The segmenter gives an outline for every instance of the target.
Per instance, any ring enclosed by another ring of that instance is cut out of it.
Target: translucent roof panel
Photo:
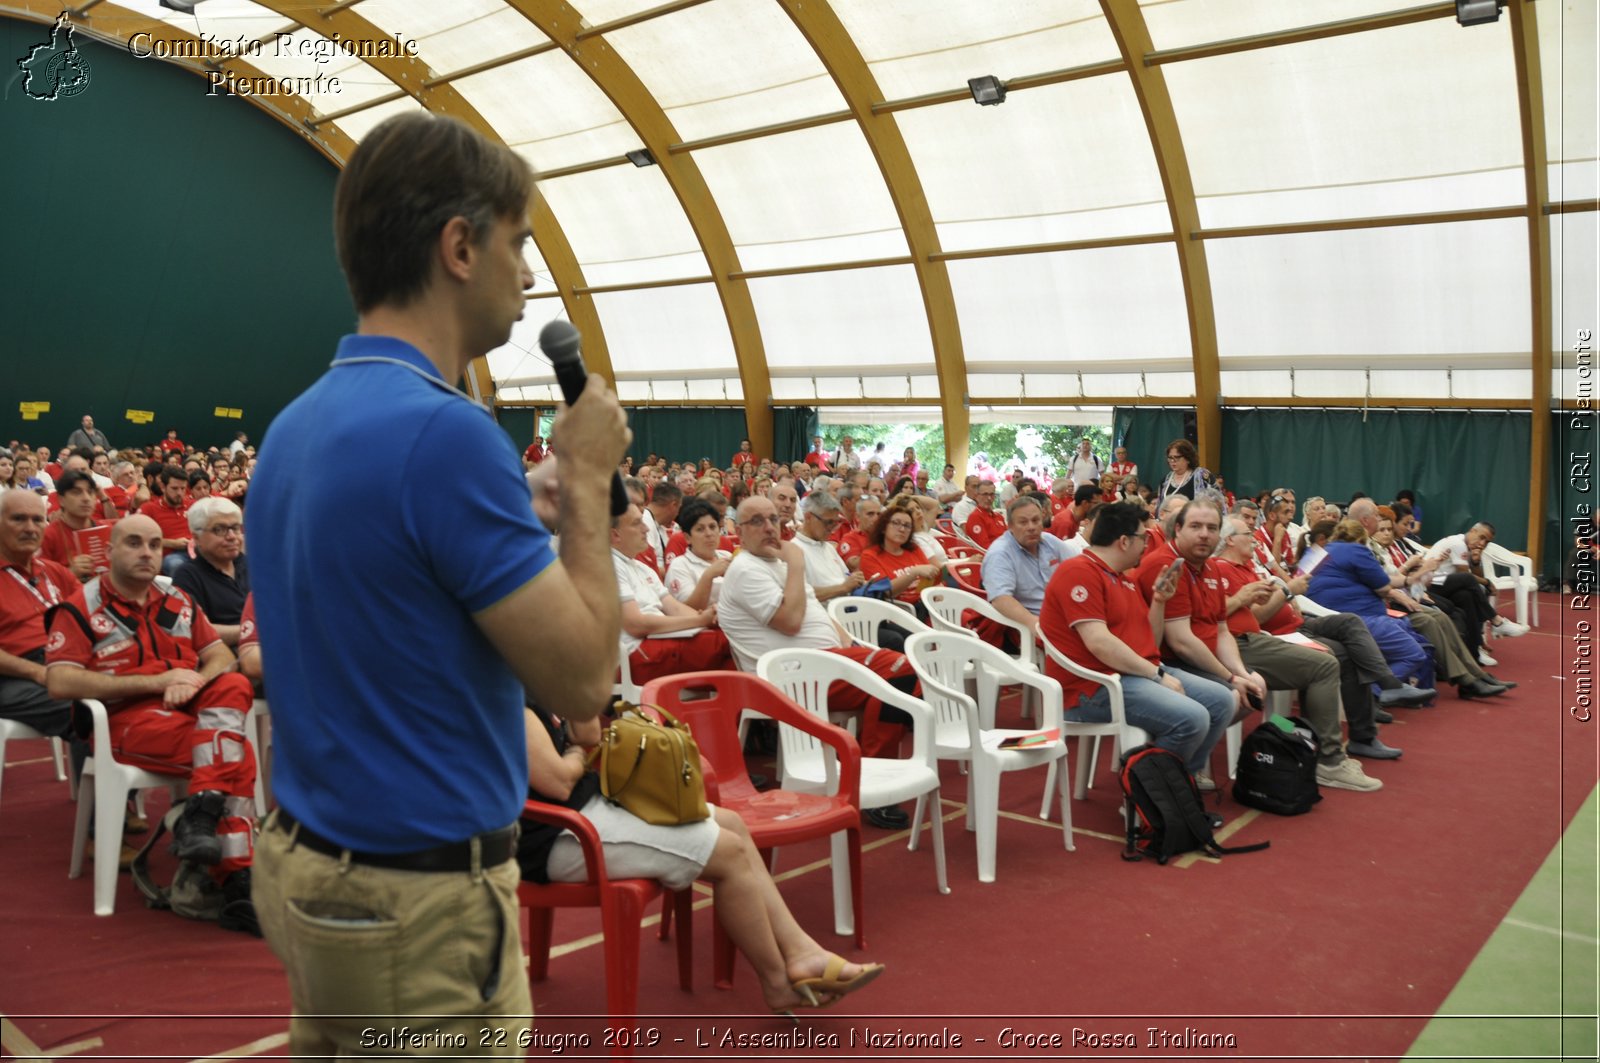
[[[870,67],[886,100],[964,88],[969,78],[992,74],[1003,80],[1119,59],[1118,49],[1095,0],[993,0],[984,4],[965,0],[835,0],[832,5]]]
[[[976,399],[1027,398],[1031,400],[1092,401],[1097,398],[1152,397],[1193,402],[1194,380],[1191,371],[1095,372],[1072,372],[1072,364],[1067,364],[1027,372],[1025,381],[1019,373],[972,372],[968,374],[968,395]]]
[[[1165,50],[1290,30],[1397,10],[1408,5],[1402,0],[1297,0],[1289,4],[1279,0],[1138,0],[1155,49]]]
[[[157,0],[121,0],[118,6],[215,41],[236,44],[241,40],[257,40],[274,35],[279,31],[292,28],[292,21],[266,7],[246,0],[211,0],[190,13],[183,13],[161,5]],[[270,54],[276,50],[274,41],[261,46],[259,52]],[[253,53],[241,57],[252,61],[259,56]]]
[[[1078,372],[1083,363],[1167,361],[1171,368],[1188,369],[1192,363],[1189,324],[1176,252],[1170,243],[1090,250],[952,261],[947,265],[962,327],[963,348],[969,369],[980,373],[990,362],[1026,367],[1034,363],[1056,364]]]
[[[926,399],[937,404],[940,393],[937,376],[930,373],[902,373],[898,375],[856,376],[823,375],[817,376],[791,376],[774,374],[771,381],[773,398],[780,400],[809,400],[814,401],[843,400],[856,401],[863,398],[878,401],[917,399]],[[863,374],[875,368],[863,366]]]
[[[1251,194],[1259,223],[1405,212],[1436,192],[1458,206],[1501,206],[1523,202],[1519,175],[1523,164],[1517,89],[1508,20],[1464,30],[1449,19],[1164,65],[1204,225],[1236,224],[1241,210],[1217,212],[1214,196]],[[1511,171],[1518,184],[1462,181],[1462,176]],[[1492,197],[1473,202],[1468,193]]]
[[[619,399],[625,404],[633,403],[646,404],[657,402],[677,402],[681,400],[735,404],[743,403],[742,383],[736,376],[689,379],[663,376],[646,380],[619,380],[617,391]]]
[[[945,250],[1050,242],[1171,230],[1170,218],[1150,141],[1132,85],[1125,76],[1115,75],[1062,83],[1016,94],[999,107],[979,107],[968,101],[900,112],[895,116],[915,163]]]
[[[631,374],[667,378],[675,374],[697,376],[714,370],[737,376],[737,361],[721,300],[713,284],[703,284],[598,294],[594,298],[614,370],[620,379]]]
[[[682,140],[690,140],[843,110],[847,106],[818,57],[780,6],[767,0],[715,0],[615,31],[606,38],[660,103]],[[714,56],[716,61],[684,62],[689,55]]]
[[[364,0],[357,10],[363,18],[398,37],[418,42],[418,56],[437,74],[448,74],[549,40],[522,15],[500,0],[455,0],[445,5],[431,0]]]
[[[562,51],[544,53],[455,81],[453,86],[492,124],[506,142],[518,150],[538,170],[550,170],[620,156],[641,146],[640,138],[595,83]],[[561,100],[560,106],[530,106],[533,100]]]
[[[1511,220],[1382,228],[1206,241],[1220,355],[1225,356],[1344,355],[1358,357],[1409,355],[1411,364],[1448,364],[1457,354],[1505,354],[1527,360],[1530,311],[1526,221]]]
[[[1547,157],[1552,165],[1548,187],[1552,200],[1592,199],[1600,195],[1600,170],[1595,163],[1597,152],[1597,100],[1594,72],[1600,68],[1600,43],[1597,39],[1596,6],[1595,2],[1543,5],[1537,7]]]
[[[1434,396],[1443,399],[1524,399],[1531,396],[1531,375],[1525,366],[1513,369],[1395,370],[1374,370],[1369,374],[1360,369],[1296,369],[1292,376],[1288,369],[1252,370],[1245,372],[1221,371],[1221,392],[1228,406],[1249,405],[1252,399],[1304,398],[1309,406],[1323,399],[1371,397],[1374,406],[1388,399]]]
[[[708,275],[709,271],[700,252],[699,244],[660,168],[627,165],[596,170],[540,182],[538,187],[567,236],[590,284],[613,284]]]
[[[859,127],[852,121],[695,151],[693,156],[717,202],[745,269],[761,269],[907,254],[905,236],[881,173]]]
[[[422,109],[421,104],[409,95],[386,103],[363,109],[336,120],[333,125],[353,140],[358,141],[369,131],[384,120],[392,116]]]
[[[530,381],[553,380],[554,375],[548,360],[538,346],[538,333],[551,316],[560,311],[560,304],[544,300],[534,300],[529,302],[521,319],[514,323],[510,337],[506,344],[488,353],[487,358],[491,376],[498,388],[508,386],[520,386]]]
[[[384,74],[363,60],[350,55],[328,36],[303,28],[297,28],[291,33],[276,35],[272,42],[251,53],[249,61],[265,74],[278,79],[290,79],[297,93],[319,113],[333,113],[397,91],[398,86]]]
[[[1600,215],[1592,211],[1551,216],[1552,302],[1552,346],[1559,356],[1555,364],[1571,364],[1579,329],[1588,329],[1593,334],[1600,332],[1600,278],[1597,274],[1597,263],[1600,259]],[[1595,340],[1590,340],[1591,351],[1596,345]]]
[[[932,367],[933,355],[924,302],[912,266],[891,266],[755,279],[748,282],[770,367],[843,368],[852,374],[856,367]]]

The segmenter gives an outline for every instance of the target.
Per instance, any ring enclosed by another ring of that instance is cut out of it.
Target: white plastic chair
[[[815,649],[776,649],[761,656],[756,673],[817,717],[828,718],[828,689],[839,680],[912,716],[913,749],[908,759],[861,757],[860,807],[877,808],[916,799],[907,849],[916,850],[925,813],[932,836],[938,892],[948,894],[938,771],[933,739],[935,728],[933,711],[925,701],[901,692],[867,668],[844,657]],[[832,750],[816,737],[781,723],[779,729],[782,752],[782,789],[831,795],[838,790],[837,762]],[[846,833],[831,835],[836,933],[854,935]]]
[[[5,750],[7,742],[12,739],[40,739],[49,738],[52,749],[57,780],[71,782],[66,769],[64,751],[64,743],[58,738],[48,736],[25,724],[18,721],[0,718],[0,778],[3,778]]]
[[[1321,617],[1335,615],[1335,611],[1322,606],[1305,595],[1298,595],[1293,598],[1293,603],[1305,617]]]
[[[619,658],[618,679],[613,688],[613,697],[619,697],[637,705],[640,694],[641,688],[632,678],[628,654],[622,653],[619,643]]]
[[[95,836],[93,901],[96,916],[113,915],[128,791],[164,788],[171,791],[175,802],[185,794],[188,775],[158,773],[118,761],[113,755],[106,707],[99,700],[83,699],[80,703],[90,712],[93,725],[93,751],[83,767],[79,788],[69,878],[80,878],[88,835],[91,810],[94,815]]]
[[[256,698],[244,721],[245,734],[254,752],[256,763],[256,776],[254,797],[257,817],[264,819],[271,807],[269,759],[272,742],[272,724],[269,705],[264,698]]]
[[[1270,690],[1259,721],[1253,721],[1257,724],[1265,721],[1274,715],[1289,717],[1292,713],[1292,696],[1289,690]],[[1237,778],[1237,766],[1242,744],[1243,720],[1230,725],[1225,734],[1228,776],[1231,780]]]
[[[888,602],[857,596],[839,596],[829,601],[827,608],[831,618],[841,626],[855,641],[877,648],[881,646],[878,636],[879,627],[885,623],[897,625],[913,634],[933,630],[914,615]]]
[[[925,588],[921,593],[921,599],[936,629],[976,637],[976,632],[962,625],[961,619],[964,611],[969,609],[1017,634],[1019,649],[1015,659],[1031,666],[1035,672],[1042,671],[1043,655],[1036,642],[1033,628],[1008,617],[983,598],[962,589],[945,586]],[[1040,718],[1036,706],[1032,706],[1025,689],[1022,706],[1023,712],[1037,722]],[[989,705],[983,727],[994,727],[993,706]]]
[[[1059,685],[977,638],[943,632],[914,634],[906,643],[906,654],[922,682],[924,698],[935,712],[934,747],[936,757],[970,764],[967,829],[976,831],[979,881],[993,883],[995,876],[1000,774],[1037,767],[1059,768],[1055,781],[1060,794],[1064,848],[1073,851],[1066,743],[1061,741],[1042,749],[1002,750],[998,747],[1005,738],[1029,734],[1028,730],[985,728],[980,722],[986,714],[993,719],[993,705],[1003,684],[1018,683],[1039,693],[1042,703],[1042,728],[1062,728],[1062,695]],[[1047,820],[1052,799],[1051,787],[1046,786],[1039,816]],[[962,691],[969,672],[976,678],[977,698]]]
[[[1539,622],[1537,590],[1538,582],[1530,559],[1491,542],[1486,544],[1482,552],[1484,574],[1496,590],[1512,590],[1514,597],[1517,623],[1527,626],[1537,626]],[[1531,625],[1530,620],[1530,598],[1531,602]]]
[[[1041,645],[1048,658],[1073,675],[1096,683],[1106,688],[1110,703],[1111,719],[1104,723],[1064,722],[1063,735],[1078,736],[1077,780],[1074,795],[1079,800],[1085,799],[1087,789],[1093,785],[1093,777],[1098,759],[1100,737],[1111,737],[1113,741],[1113,763],[1119,763],[1122,752],[1150,741],[1147,732],[1127,723],[1120,674],[1100,672],[1085,668],[1070,659],[1041,635]]]

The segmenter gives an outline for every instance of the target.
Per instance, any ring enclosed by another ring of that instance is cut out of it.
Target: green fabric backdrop
[[[696,461],[707,456],[714,464],[725,468],[746,434],[745,417],[742,408],[668,408],[647,407],[626,409],[634,440],[629,450],[638,464],[651,451],[671,461]]]
[[[1594,464],[1597,452],[1596,416],[1592,410],[1551,413],[1551,459],[1549,471],[1547,514],[1541,572],[1559,579],[1576,531],[1572,518],[1592,513],[1598,502],[1596,486],[1600,479]]]
[[[1113,446],[1125,446],[1128,450],[1130,459],[1137,465],[1140,481],[1157,487],[1167,475],[1166,448],[1170,442],[1184,435],[1185,408],[1118,407],[1113,412]]]
[[[1429,541],[1462,531],[1474,520],[1487,520],[1496,526],[1498,543],[1512,550],[1524,550],[1527,542],[1530,417],[1526,412],[1253,409],[1222,411],[1223,471],[1233,492],[1242,497],[1276,486],[1293,486],[1301,500],[1314,494],[1342,504],[1358,489],[1383,502],[1405,487],[1413,489],[1424,512],[1423,540]]]
[[[50,26],[0,18],[0,55],[8,56],[10,88],[0,106],[0,138],[7,161],[0,169],[0,201],[8,204],[0,281],[0,334],[4,336],[4,393],[0,407],[0,441],[15,438],[59,448],[88,412],[115,446],[154,444],[170,425],[191,445],[226,445],[240,429],[259,443],[272,416],[323,372],[341,335],[354,331],[355,316],[334,254],[331,217],[336,168],[291,131],[242,98],[206,96],[206,81],[164,62],[139,59],[76,34],[74,42],[90,63],[91,81],[79,95],[47,102],[24,94],[14,60],[50,37]],[[21,420],[18,403],[48,400],[52,409],[35,421]],[[124,417],[127,409],[153,411],[154,423],[136,426]],[[215,407],[239,408],[243,419],[217,418]]]
[[[773,410],[774,424],[774,453],[770,456],[791,462],[803,459],[810,449],[812,438],[820,433],[820,418],[817,411],[808,407],[780,407]]]

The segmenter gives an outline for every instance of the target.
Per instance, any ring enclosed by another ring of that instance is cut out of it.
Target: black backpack
[[[1234,798],[1242,804],[1279,815],[1297,815],[1310,811],[1321,798],[1316,779],[1318,740],[1313,729],[1300,718],[1277,716],[1259,725],[1242,741],[1233,791]],[[1286,731],[1278,721],[1289,726]]]
[[[1164,865],[1171,857],[1198,849],[1211,857],[1267,849],[1269,842],[1228,848],[1217,843],[1197,785],[1177,754],[1159,747],[1144,745],[1128,751],[1123,758],[1119,774],[1125,798],[1126,844],[1122,859],[1136,862],[1148,854]]]

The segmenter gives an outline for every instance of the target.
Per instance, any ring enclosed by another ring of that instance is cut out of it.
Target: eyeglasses
[[[739,522],[740,526],[771,526],[776,527],[781,526],[782,521],[777,515],[762,515],[755,516]]]
[[[843,516],[836,516],[832,517],[816,517],[825,528],[830,529],[837,527],[843,520]]]
[[[887,523],[887,527],[900,528],[910,530],[913,526],[912,522],[900,520],[892,520]]]
[[[207,533],[220,537],[242,534],[242,524],[238,523],[226,524],[212,525],[206,529]]]

